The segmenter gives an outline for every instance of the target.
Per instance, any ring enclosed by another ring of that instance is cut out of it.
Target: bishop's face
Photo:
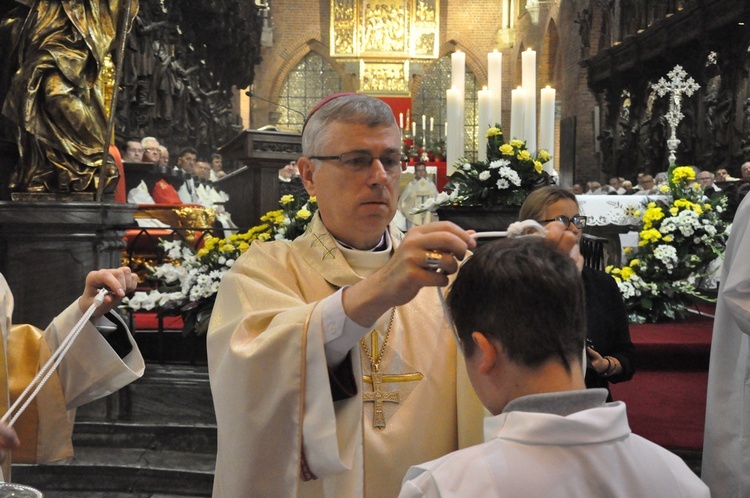
[[[356,248],[368,250],[377,244],[394,215],[397,208],[399,180],[401,172],[400,163],[395,167],[388,167],[377,158],[389,156],[400,155],[401,138],[400,131],[395,123],[391,126],[380,126],[372,128],[362,124],[332,123],[321,136],[326,144],[317,150],[317,156],[336,156],[352,152],[367,153],[375,158],[368,167],[352,169],[336,159],[326,160],[313,160],[303,156],[298,163],[301,177],[310,195],[316,196],[321,217],[327,229],[339,240]]]

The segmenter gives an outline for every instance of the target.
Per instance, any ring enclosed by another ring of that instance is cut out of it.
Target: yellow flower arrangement
[[[670,202],[649,202],[646,206],[639,235],[638,249],[626,248],[625,253],[629,261],[621,268],[609,266],[605,269],[617,282],[630,314],[630,319],[635,322],[671,320],[685,316],[688,304],[692,298],[708,299],[699,287],[706,274],[708,266],[717,258],[722,256],[726,241],[726,225],[719,215],[726,207],[726,199],[722,196],[716,197],[709,202],[705,202],[700,188],[695,188],[695,170],[690,166],[672,166],[668,172],[667,192],[671,195]]]
[[[154,269],[150,278],[156,286],[151,292],[136,292],[132,298],[124,300],[124,306],[134,310],[157,308],[160,312],[182,314],[185,332],[201,334],[206,332],[221,277],[250,246],[253,241],[292,240],[303,233],[317,208],[317,202],[315,196],[306,201],[285,194],[279,201],[281,209],[270,211],[261,216],[260,224],[243,233],[238,233],[222,238],[209,235],[204,238],[203,246],[197,251],[184,247],[180,241],[161,241],[169,261]]]
[[[535,187],[549,183],[549,176],[544,170],[543,165],[551,159],[548,152],[540,150],[533,154],[526,148],[526,141],[515,139],[505,143],[502,129],[497,125],[486,131],[487,143],[487,161],[471,162],[463,158],[459,159],[445,189],[450,195],[443,193],[434,201],[430,200],[427,204],[418,208],[417,212],[436,209],[446,205],[475,206],[489,207],[496,206],[520,206],[530,191]]]

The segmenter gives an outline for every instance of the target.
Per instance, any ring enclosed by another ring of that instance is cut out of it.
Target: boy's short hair
[[[481,246],[461,268],[449,292],[447,303],[466,356],[472,356],[475,345],[470,335],[475,331],[481,332],[489,339],[499,340],[512,361],[534,368],[554,358],[561,362],[570,372],[571,364],[583,354],[585,336],[585,302],[582,278],[573,260],[558,249],[552,242],[536,235],[510,239],[504,239]]]

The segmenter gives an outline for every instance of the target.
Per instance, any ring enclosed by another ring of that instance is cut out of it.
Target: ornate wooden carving
[[[750,35],[739,23],[747,20],[750,13],[750,0],[718,0],[647,2],[632,0],[600,1],[598,15],[620,27],[620,43],[603,49],[583,63],[588,69],[589,84],[602,108],[600,127],[601,170],[632,177],[638,170],[653,173],[667,169],[666,140],[671,131],[663,118],[668,107],[667,97],[655,96],[651,85],[679,64],[701,85],[700,91],[682,102],[683,119],[677,129],[677,137],[681,142],[677,151],[677,164],[693,164],[702,169],[726,168],[737,177],[740,164],[750,158]],[[634,31],[630,23],[642,26]],[[619,13],[619,20],[612,16]]]

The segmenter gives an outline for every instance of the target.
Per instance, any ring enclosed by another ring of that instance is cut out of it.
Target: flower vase
[[[491,231],[505,231],[511,223],[518,221],[518,216],[519,208],[515,206],[495,206],[486,208],[481,206],[446,206],[438,209],[437,213],[441,221],[450,221],[462,228],[466,230],[474,230],[478,232]]]

